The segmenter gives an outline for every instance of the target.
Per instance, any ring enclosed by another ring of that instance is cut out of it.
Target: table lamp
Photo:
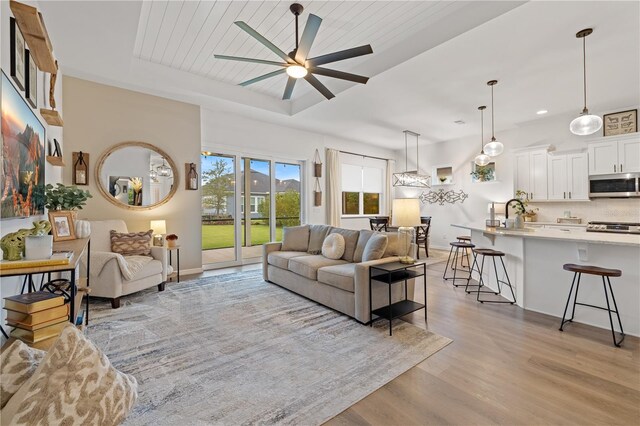
[[[413,234],[416,226],[420,225],[420,207],[418,199],[409,198],[393,199],[392,226],[398,226],[398,236],[399,242],[404,249],[404,256],[401,256],[399,262],[407,264],[411,264],[416,261],[409,255],[410,242],[413,241]]]
[[[153,246],[163,246],[164,244],[163,238],[163,234],[166,234],[166,220],[152,220],[150,223],[150,227],[154,232]]]

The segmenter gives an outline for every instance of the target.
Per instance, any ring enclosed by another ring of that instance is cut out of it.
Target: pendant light
[[[162,159],[162,165],[161,165],[156,168],[158,176],[166,177],[170,177],[172,169],[168,166],[166,165],[164,157]]]
[[[484,147],[484,152],[489,156],[494,157],[499,155],[503,152],[504,148],[503,144],[496,140],[494,130],[494,96],[493,87],[499,82],[496,80],[492,80],[486,83],[491,87],[491,102],[492,130],[492,136],[490,141]]]
[[[602,128],[603,120],[598,116],[589,114],[587,107],[586,94],[587,90],[586,85],[586,42],[585,38],[593,32],[592,28],[588,28],[578,32],[576,35],[577,38],[581,38],[583,42],[583,84],[584,106],[581,114],[570,123],[570,130],[573,134],[580,135],[590,135],[596,132]]]
[[[474,160],[475,164],[479,166],[486,166],[490,161],[489,155],[485,154],[483,144],[483,112],[486,106],[479,106],[478,109],[481,113],[481,153],[476,156]]]
[[[420,134],[408,130],[404,130],[405,148],[405,171],[403,172],[393,174],[393,187],[409,187],[430,188],[430,175],[423,175],[419,173],[419,168],[418,161],[419,157],[418,146],[418,139]],[[415,136],[416,140],[416,171],[407,171],[408,159],[408,135]]]

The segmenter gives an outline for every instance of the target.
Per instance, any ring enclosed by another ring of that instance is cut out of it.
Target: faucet
[[[521,200],[516,198],[515,198],[506,202],[505,207],[505,219],[508,219],[509,215],[509,207],[512,202],[516,202],[519,203],[522,209],[525,210],[525,206]]]

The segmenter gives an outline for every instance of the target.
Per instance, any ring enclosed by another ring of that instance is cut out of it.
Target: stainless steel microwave
[[[617,174],[589,176],[589,198],[619,198],[640,197],[640,173],[619,173]]]

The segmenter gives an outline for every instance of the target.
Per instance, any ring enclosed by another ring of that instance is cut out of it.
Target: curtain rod
[[[374,159],[385,160],[383,161],[387,161],[390,159],[379,157],[378,157],[367,155],[351,152],[339,150],[340,153],[348,154],[357,156],[361,157],[365,157]]]

